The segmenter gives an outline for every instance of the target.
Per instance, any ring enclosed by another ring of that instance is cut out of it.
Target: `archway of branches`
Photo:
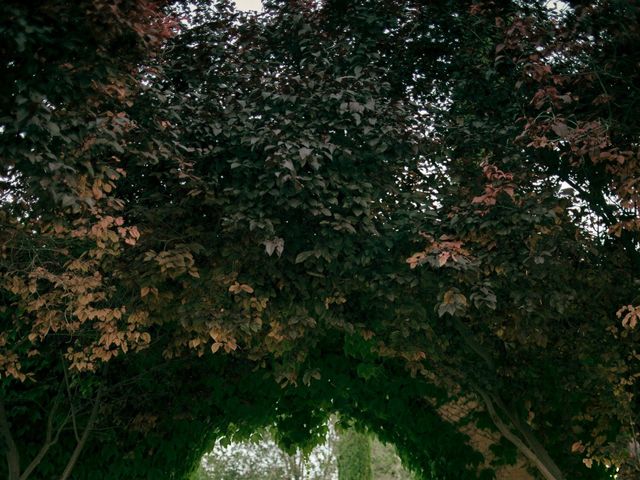
[[[240,434],[275,422],[283,446],[311,444],[333,411],[395,444],[409,466],[426,478],[487,478],[529,473],[547,480],[578,478],[599,480],[638,472],[637,345],[639,332],[640,158],[638,137],[640,10],[636,2],[576,1],[551,9],[548,2],[380,0],[336,1],[268,0],[261,15],[236,12],[231,1],[47,1],[31,4],[16,0],[3,2],[0,38],[0,433],[6,461],[0,469],[10,480],[37,478],[183,478],[213,441],[234,429]]]

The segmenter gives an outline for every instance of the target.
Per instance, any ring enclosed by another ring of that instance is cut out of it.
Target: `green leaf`
[[[303,262],[316,253],[314,250],[310,250],[312,251],[305,251],[300,253],[296,256],[295,261],[296,264],[301,263]]]

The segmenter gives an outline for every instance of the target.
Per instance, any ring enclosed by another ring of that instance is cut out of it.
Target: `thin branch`
[[[496,370],[496,368],[492,358],[488,351],[479,343],[475,339],[470,329],[457,317],[453,317],[453,323],[467,345],[479,356],[483,359],[493,374]]]
[[[102,389],[100,389],[97,394],[92,410],[82,435],[75,448],[67,464],[63,473],[60,478],[60,480],[67,480],[79,457],[81,452],[84,447],[96,421],[97,415],[101,401]]]
[[[71,416],[67,415],[56,431],[54,436],[53,429],[53,425],[56,412],[60,403],[60,392],[55,398],[53,405],[48,416],[45,437],[45,442],[38,453],[20,476],[18,480],[25,480],[30,476],[46,455],[51,447],[56,444],[63,429]]]
[[[7,419],[3,399],[0,397],[0,433],[3,438],[7,448],[6,452],[9,480],[18,480],[20,476],[20,461],[18,448],[12,436],[9,423]]]
[[[613,217],[614,213],[609,205],[603,201],[599,201],[593,194],[593,193],[585,189],[567,175],[563,175],[562,180],[564,181],[580,194],[580,197],[587,202],[592,209],[604,220],[606,226],[610,226],[616,223],[616,219]]]
[[[61,360],[67,394],[70,406],[71,417],[74,434],[77,442],[80,442],[80,439],[77,428],[76,415],[75,408],[73,403],[67,369],[63,358],[61,354]]]

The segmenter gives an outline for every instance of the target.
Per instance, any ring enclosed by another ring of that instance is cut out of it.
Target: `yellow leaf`
[[[449,253],[451,252],[443,251],[438,256],[438,265],[441,267],[445,265],[451,254]]]
[[[406,259],[406,263],[408,263],[411,269],[413,269],[423,263],[425,258],[426,258],[426,254],[423,252],[419,252]]]
[[[634,329],[637,325],[640,318],[640,306],[636,307],[632,305],[626,305],[619,309],[616,314],[617,317],[620,318],[627,312],[622,319],[622,326],[625,328],[629,328]]]
[[[249,293],[253,293],[254,289],[249,285],[245,284],[239,284],[238,282],[234,282],[229,288],[229,292],[234,293],[239,293],[243,291]]]
[[[453,290],[449,290],[444,294],[443,298],[443,302],[444,304],[448,304],[453,303],[453,300],[455,293]]]

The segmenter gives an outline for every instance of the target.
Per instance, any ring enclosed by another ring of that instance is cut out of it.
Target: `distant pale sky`
[[[235,0],[236,5],[239,10],[245,10],[243,11],[252,10],[258,10],[258,11],[262,10],[261,0]]]

